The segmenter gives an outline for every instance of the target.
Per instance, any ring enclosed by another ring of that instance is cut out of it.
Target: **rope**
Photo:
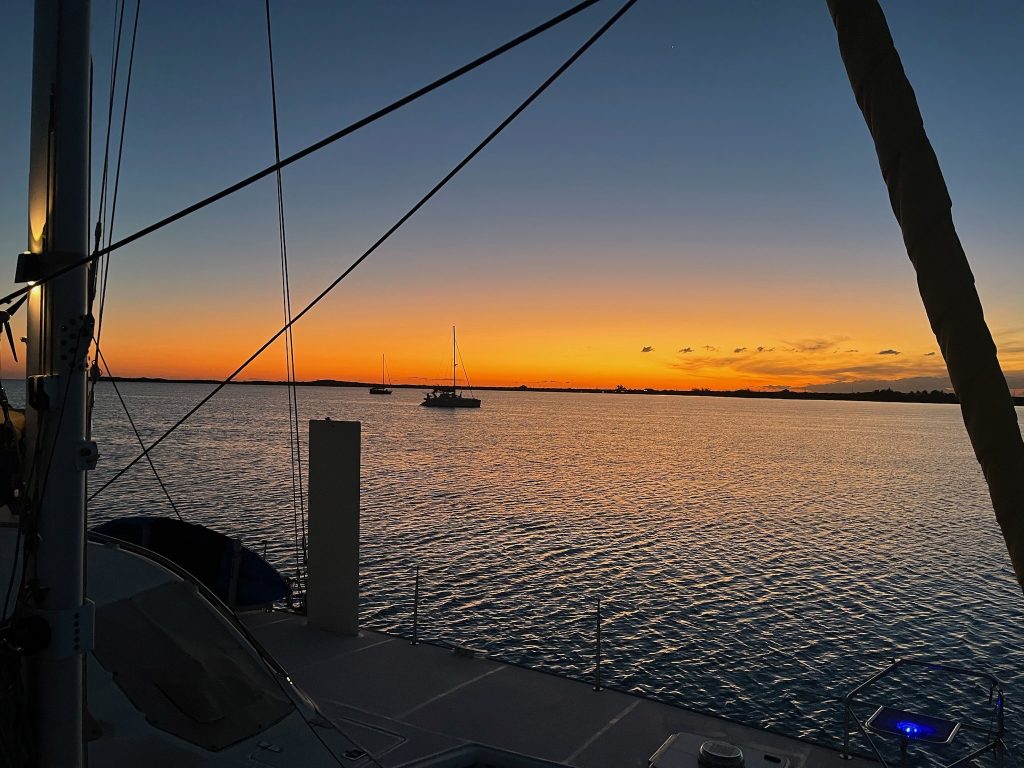
[[[145,451],[145,444],[134,420],[122,395],[99,345],[99,340],[95,337],[96,352],[106,371],[107,375],[135,435],[140,447]],[[157,482],[179,521],[183,521],[183,517],[174,502],[151,457],[147,451],[146,458]]]
[[[406,105],[462,76],[547,30],[561,23],[594,4],[600,0],[583,0],[579,4],[461,67],[377,111],[320,140],[268,167],[187,207],[96,251],[92,254],[55,271],[38,281],[37,285],[49,282],[77,268],[92,262],[253,184],[278,170],[282,169],[388,115]],[[28,285],[0,298],[0,304],[6,304],[31,290]]]
[[[306,527],[301,454],[301,449],[295,367],[294,340],[291,326],[292,314],[283,192],[282,173],[280,167],[276,171],[276,178],[283,313],[287,330],[285,334],[285,362],[287,379],[290,463],[292,476],[293,538],[295,549],[295,572],[297,590],[301,593],[304,567],[307,558],[306,545]],[[273,51],[270,0],[265,0],[265,6],[274,134],[275,163],[280,166],[281,160],[275,73]]]
[[[421,208],[467,165],[574,63],[634,5],[637,0],[627,0],[624,5],[560,66],[481,142],[354,262],[311,301],[283,327],[271,336],[267,341],[174,424],[144,451],[110,478],[94,493],[89,497],[90,501],[101,493],[184,423],[241,373],[284,333],[310,311]]]

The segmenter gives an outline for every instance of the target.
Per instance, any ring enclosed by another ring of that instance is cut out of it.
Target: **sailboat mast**
[[[27,323],[25,476],[31,479],[26,494],[31,546],[26,546],[25,572],[32,574],[32,588],[26,594],[23,609],[47,622],[51,636],[47,649],[26,658],[26,669],[39,766],[81,766],[83,762],[84,655],[92,646],[92,606],[84,598],[85,528],[85,473],[95,462],[95,444],[86,441],[87,358],[93,331],[87,300],[87,270],[84,266],[30,290]],[[19,261],[22,280],[37,280],[88,253],[88,195],[90,28],[90,0],[35,0],[28,221],[28,249]]]
[[[384,355],[382,352],[382,373],[381,384],[382,388],[385,387],[385,370]]]
[[[456,361],[457,357],[456,346],[456,328],[453,323],[453,384],[452,386],[454,391],[456,384]]]

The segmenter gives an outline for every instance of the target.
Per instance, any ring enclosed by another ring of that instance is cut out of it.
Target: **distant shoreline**
[[[756,399],[921,403],[958,404],[958,399],[955,394],[938,390],[909,392],[902,392],[890,389],[844,393],[796,391],[786,389],[775,391],[690,389],[686,390],[660,389],[541,387],[520,385],[516,386],[478,386],[471,389],[487,391],[574,393],[633,395],[654,395],[724,397]],[[152,377],[102,377],[101,381],[114,381],[120,383],[193,384],[220,384],[219,380],[203,379],[172,379]],[[295,382],[298,387],[335,387],[366,388],[377,385],[372,382],[360,382],[327,379]],[[232,385],[284,386],[288,382],[273,380],[231,381]],[[434,385],[397,384],[389,386],[393,389],[432,389]],[[1024,397],[1012,397],[1014,405],[1024,406]]]

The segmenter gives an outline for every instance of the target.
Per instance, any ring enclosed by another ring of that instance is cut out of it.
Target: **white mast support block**
[[[361,422],[334,421],[328,419],[309,421],[309,521],[307,592],[306,601],[308,625],[344,635],[356,635],[358,631],[359,605],[359,537]]]

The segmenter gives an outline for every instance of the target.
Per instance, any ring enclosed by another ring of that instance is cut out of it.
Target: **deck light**
[[[917,736],[922,733],[922,727],[918,724],[911,721],[901,721],[896,724],[899,731],[912,738]]]
[[[908,739],[944,744],[950,742],[960,729],[960,724],[955,721],[928,715],[918,714],[886,706],[880,706],[865,724],[871,731],[896,735]]]

